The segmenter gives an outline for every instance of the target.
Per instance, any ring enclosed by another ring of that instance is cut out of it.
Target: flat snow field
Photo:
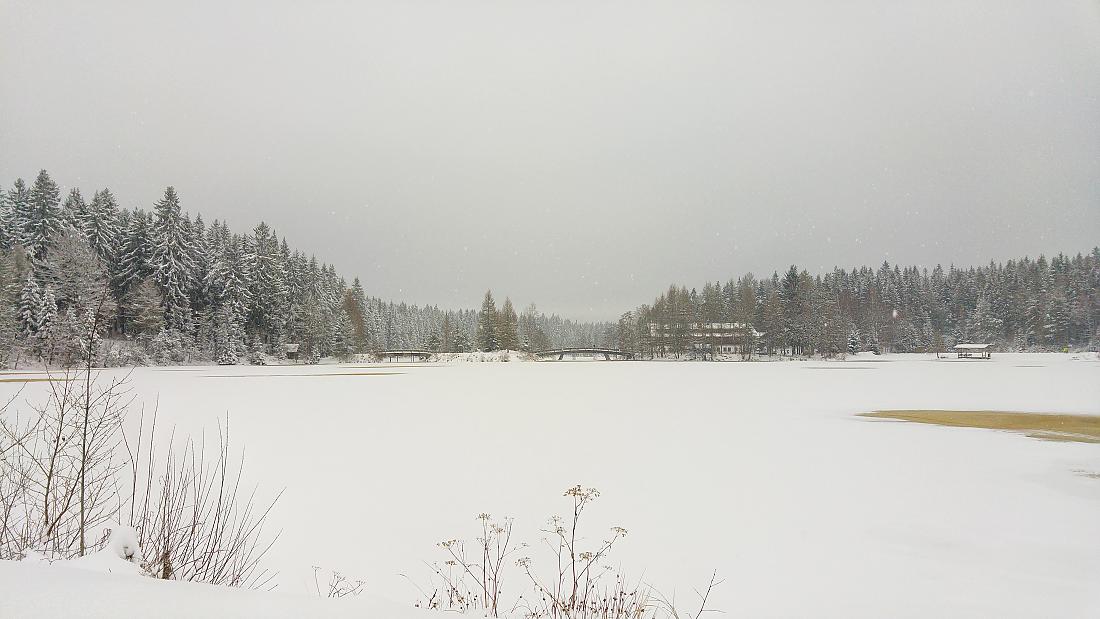
[[[735,617],[1100,617],[1100,444],[1042,441],[1009,432],[935,426],[856,417],[857,413],[883,409],[955,409],[1100,414],[1100,363],[1095,355],[994,354],[992,361],[936,360],[924,355],[755,363],[595,362],[264,367],[144,368],[132,372],[134,388],[150,408],[159,397],[160,424],[175,424],[180,432],[214,431],[219,418],[229,414],[233,444],[247,449],[247,477],[267,491],[287,488],[271,519],[283,532],[268,561],[280,572],[280,592],[305,594],[312,589],[312,564],[367,580],[366,595],[409,604],[420,594],[400,573],[424,584],[430,573],[422,562],[443,559],[438,540],[476,537],[479,512],[515,517],[515,537],[533,544],[525,553],[549,567],[538,543],[547,517],[569,508],[561,493],[574,483],[597,487],[602,493],[581,526],[594,544],[615,524],[630,530],[612,556],[622,568],[688,605],[714,569],[725,579],[710,605]],[[530,590],[522,574],[513,570],[503,586],[514,594]],[[42,397],[45,383],[27,383],[19,401]],[[20,383],[0,383],[0,397],[14,394]]]

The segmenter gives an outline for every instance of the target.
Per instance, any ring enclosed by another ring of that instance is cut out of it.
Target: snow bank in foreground
[[[0,618],[66,618],[71,617],[115,619],[127,617],[188,618],[200,617],[251,618],[345,617],[399,619],[424,619],[426,612],[369,599],[365,596],[352,599],[324,599],[239,589],[195,583],[158,580],[124,572],[133,565],[118,557],[97,554],[80,560],[54,563],[0,561]]]
[[[22,562],[0,561],[0,617],[45,618],[89,617],[93,618],[146,617],[344,617],[409,619],[424,616],[423,611],[375,602],[370,604],[366,598],[342,599],[323,599],[247,590],[198,583],[158,580],[150,577],[141,569],[136,532],[131,528],[116,525],[106,546],[100,551],[72,560],[49,563],[39,555],[32,555]]]
[[[114,525],[107,543],[103,549],[85,556],[66,561],[56,561],[52,565],[57,567],[78,569],[109,574],[120,574],[145,577],[147,575],[140,566],[142,559],[139,546],[137,532],[131,527]],[[29,556],[28,560],[48,563],[44,557]]]

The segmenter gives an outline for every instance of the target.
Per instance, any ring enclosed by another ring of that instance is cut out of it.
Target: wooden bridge
[[[539,351],[535,353],[539,360],[564,360],[567,356],[574,358],[580,356],[606,360],[632,360],[634,357],[633,353],[623,351],[618,349],[613,349],[592,347],[590,348],[567,348]]]
[[[373,354],[380,362],[422,362],[427,361],[434,353],[430,351],[420,350],[388,350],[386,351],[379,351]]]

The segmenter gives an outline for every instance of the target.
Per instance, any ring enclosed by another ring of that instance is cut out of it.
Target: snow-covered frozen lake
[[[138,395],[150,405],[159,397],[160,423],[175,423],[181,431],[215,430],[217,419],[229,413],[233,443],[247,448],[248,476],[270,490],[287,487],[272,520],[284,533],[269,557],[286,592],[312,588],[312,564],[337,569],[367,580],[367,592],[402,602],[416,600],[417,592],[400,574],[426,581],[425,561],[442,558],[434,543],[452,537],[474,538],[479,512],[515,516],[517,537],[535,543],[548,515],[565,512],[564,488],[580,483],[603,492],[587,518],[591,537],[599,540],[613,524],[631,531],[614,555],[626,571],[684,599],[716,569],[726,580],[711,605],[735,616],[925,617],[930,616],[1100,616],[1100,455],[1100,444],[1040,441],[1013,433],[864,419],[855,414],[880,409],[967,409],[1100,414],[1100,364],[1095,355],[994,355],[992,362],[936,360],[924,356],[864,357],[843,362],[697,363],[622,362],[280,367],[142,368],[131,375]],[[30,382],[22,395],[33,400],[46,387]],[[516,572],[504,587],[527,590]],[[0,382],[0,395],[8,396],[21,385]]]

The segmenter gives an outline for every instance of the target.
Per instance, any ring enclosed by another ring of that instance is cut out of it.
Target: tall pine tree
[[[155,217],[152,230],[152,247],[150,262],[153,278],[164,297],[165,327],[186,331],[191,325],[190,287],[193,281],[193,240],[189,235],[189,229],[182,214],[179,199],[172,186],[166,188],[163,198],[154,205]]]

